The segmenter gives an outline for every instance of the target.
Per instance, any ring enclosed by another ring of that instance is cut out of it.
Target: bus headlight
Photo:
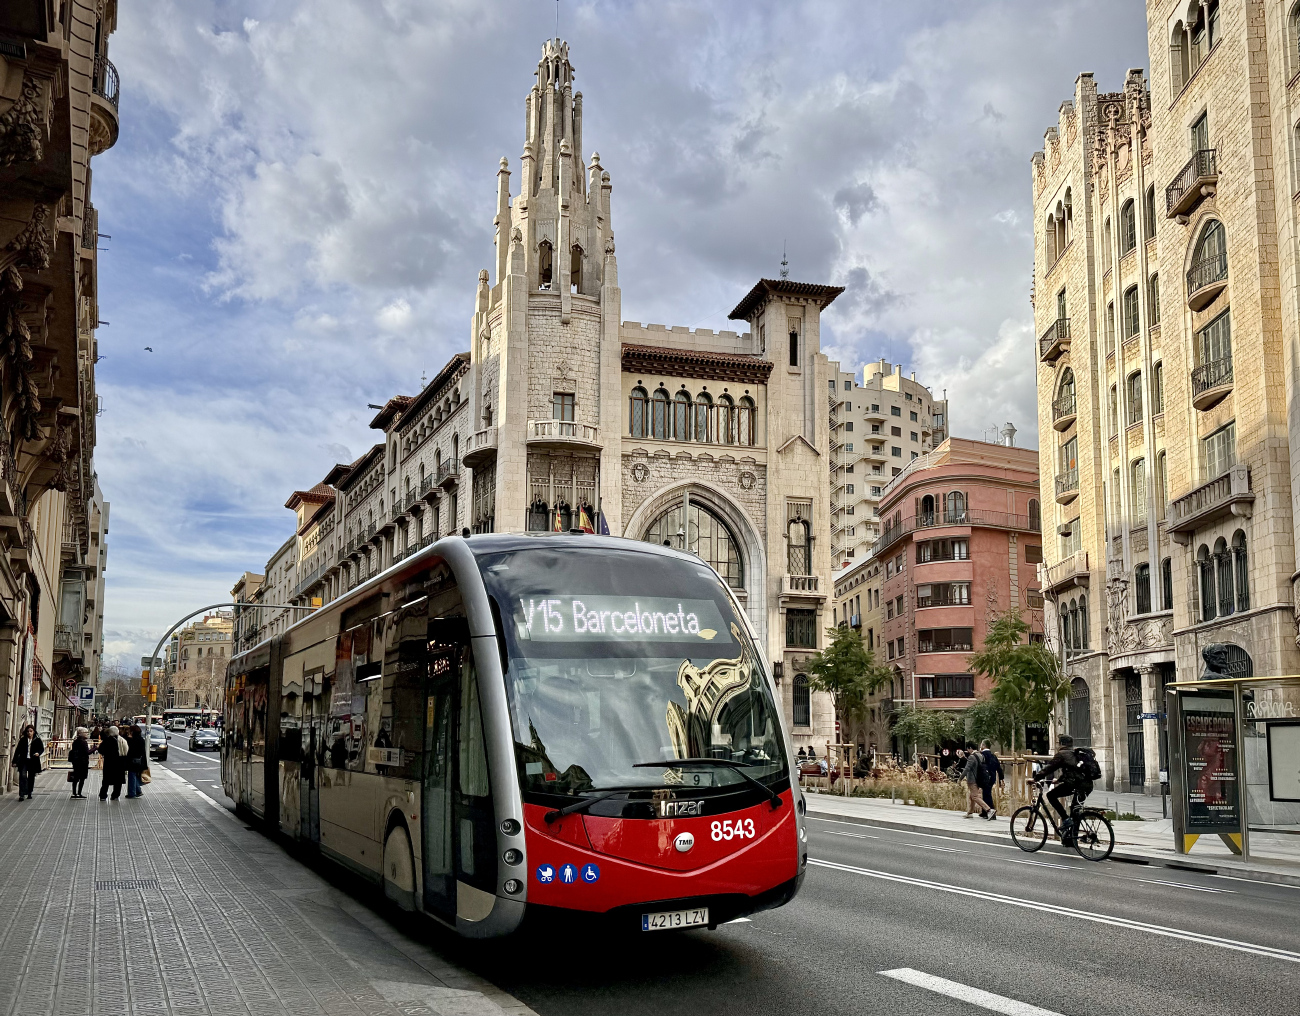
[[[505,851],[502,856],[505,863],[512,866],[519,865],[523,860],[523,855],[521,851],[514,848],[510,848]]]
[[[507,893],[512,895],[520,893],[523,888],[523,883],[517,879],[508,879],[504,884],[504,889]]]
[[[511,817],[503,820],[500,827],[503,834],[512,836],[517,834],[522,830],[519,822]]]

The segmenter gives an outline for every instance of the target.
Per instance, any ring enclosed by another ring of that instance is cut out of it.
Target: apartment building
[[[1291,197],[1300,189],[1297,12],[1277,3],[1152,2],[1147,5],[1151,79],[1133,69],[1119,92],[1099,93],[1091,75],[1083,74],[1030,166],[1036,225],[1035,292],[1042,482],[1054,495],[1045,576],[1051,619],[1074,689],[1061,725],[1098,751],[1110,788],[1158,793],[1164,767],[1163,685],[1199,675],[1203,648],[1224,644],[1233,674],[1296,673],[1300,663],[1296,642],[1294,467],[1300,448],[1294,387],[1297,308],[1297,211]]]
[[[183,627],[170,638],[166,662],[167,686],[163,699],[167,708],[221,708],[226,668],[234,646],[234,616],[232,612],[218,611]]]
[[[118,136],[118,75],[108,56],[108,40],[116,26],[117,2],[9,0],[0,5],[0,344],[8,353],[0,364],[0,653],[0,758],[9,758],[18,730],[31,721],[46,740],[67,737],[78,715],[73,700],[77,684],[96,679],[102,647],[102,609],[108,506],[97,486],[93,463],[98,409],[95,382],[98,316],[97,250],[100,226],[92,200],[92,159],[113,146]],[[0,778],[0,792],[8,791],[16,771],[6,766]]]
[[[881,632],[884,613],[881,603],[884,565],[872,548],[861,558],[834,574],[833,624],[850,626],[860,634],[867,649],[875,653],[878,660],[883,658],[884,648]],[[894,710],[894,687],[879,690],[865,701],[865,715],[850,718],[844,736],[845,741],[867,748],[873,744],[882,751],[891,745],[890,718]]]
[[[910,462],[943,442],[949,432],[947,399],[934,399],[929,389],[917,381],[915,373],[905,378],[901,367],[883,360],[863,365],[861,385],[854,375],[840,371],[838,363],[831,364],[836,376],[830,385],[831,562],[833,570],[850,567],[865,554],[881,533],[879,506],[884,486]]]
[[[886,525],[872,555],[883,568],[881,633],[884,648],[877,647],[877,659],[893,668],[895,679],[889,698],[918,707],[959,711],[992,690],[986,677],[970,673],[967,656],[982,645],[992,616],[1008,609],[1018,609],[1030,627],[1030,639],[1043,639],[1043,605],[1037,568],[1043,559],[1038,457],[1034,450],[950,437],[940,447],[914,460],[887,483],[879,506]],[[1045,749],[1044,731],[1030,730],[1025,743]]]

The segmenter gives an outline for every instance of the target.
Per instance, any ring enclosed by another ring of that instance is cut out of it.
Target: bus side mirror
[[[429,618],[427,636],[429,643],[438,643],[448,645],[470,645],[470,632],[467,618],[462,616]]]

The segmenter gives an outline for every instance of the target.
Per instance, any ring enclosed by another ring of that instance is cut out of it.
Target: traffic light
[[[147,687],[147,700],[152,703],[157,701],[158,687],[157,685],[149,684]]]
[[[140,695],[143,697],[147,697],[149,693],[150,683],[150,671],[144,670],[142,673],[140,681]]]

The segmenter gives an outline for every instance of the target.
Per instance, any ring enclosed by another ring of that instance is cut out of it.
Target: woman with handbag
[[[68,776],[68,782],[72,784],[72,791],[71,798],[76,799],[86,799],[82,791],[88,775],[90,758],[90,748],[87,735],[89,731],[84,727],[77,727],[74,739],[69,749],[68,757],[72,770]]]
[[[126,762],[127,774],[127,799],[142,797],[142,783],[141,774],[148,769],[147,744],[137,724],[131,724],[127,731],[127,739],[128,749]]]
[[[126,766],[126,757],[120,746],[126,742],[120,737],[116,726],[109,726],[104,733],[98,749],[102,759],[101,787],[99,797],[101,801],[107,800],[109,788],[113,789],[112,800],[118,801],[125,778]]]
[[[23,729],[11,762],[19,771],[19,800],[31,799],[34,787],[35,778],[42,770],[42,758],[45,748],[43,741],[38,735],[33,724],[27,724]]]

